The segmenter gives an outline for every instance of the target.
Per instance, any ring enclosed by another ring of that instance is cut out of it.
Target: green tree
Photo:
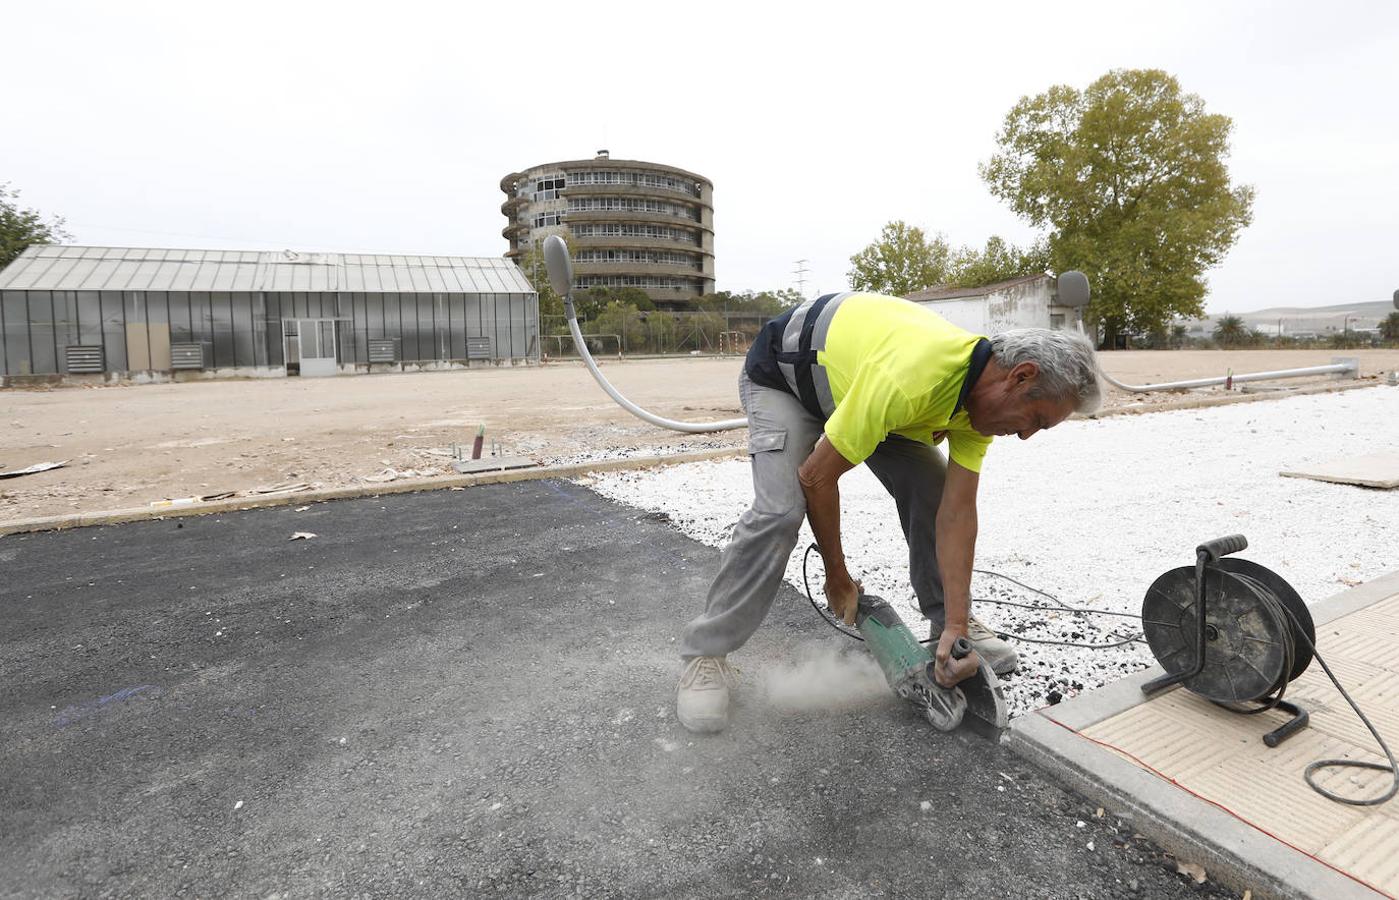
[[[852,269],[847,273],[853,289],[903,296],[928,287],[944,283],[947,277],[951,254],[949,247],[941,234],[928,238],[921,229],[901,221],[892,221],[884,226],[879,239],[851,257]]]
[[[1379,327],[1381,335],[1385,340],[1392,341],[1399,341],[1399,311],[1389,313],[1385,319],[1380,322]]]
[[[1216,342],[1225,347],[1234,347],[1246,343],[1249,337],[1249,332],[1241,317],[1226,314],[1217,321],[1212,333]]]
[[[758,303],[769,304],[763,311],[779,314],[790,308],[801,304],[806,299],[801,292],[796,289],[780,289],[770,292],[763,292],[757,296]]]
[[[644,325],[645,318],[640,310],[632,303],[614,299],[598,312],[588,331],[597,334],[614,334],[618,336],[623,352],[645,348],[637,346],[644,343],[646,332]]]
[[[606,286],[595,286],[590,288],[574,292],[575,307],[580,322],[593,322],[609,304],[618,299],[614,289]]]
[[[35,210],[20,207],[18,203],[19,192],[11,189],[8,183],[0,183],[0,270],[5,267],[23,253],[26,248],[33,245],[57,243],[73,238],[64,228],[65,220],[56,216],[45,220],[42,214]]]
[[[725,291],[704,295],[696,303],[698,309],[709,312],[725,312],[775,316],[802,302],[804,298],[798,291],[791,289],[780,289],[775,291],[747,292],[736,293]]]
[[[953,255],[946,280],[950,286],[972,288],[1043,272],[1049,268],[1048,242],[1041,240],[1024,249],[1014,246],[998,236],[992,235],[982,251],[966,245]]]
[[[590,322],[595,320],[607,306],[615,302],[633,306],[639,310],[646,311],[655,310],[655,304],[644,290],[633,286],[612,287],[608,286],[596,286],[574,293],[575,306],[580,322]]]
[[[1231,185],[1226,162],[1232,121],[1226,116],[1207,113],[1201,97],[1183,92],[1176,78],[1163,71],[1116,69],[1081,90],[1060,84],[1034,97],[1023,97],[1009,112],[997,139],[1001,150],[979,168],[992,193],[1034,225],[1048,228],[1049,258],[1054,270],[1081,269],[1093,280],[1092,314],[1103,324],[1105,345],[1111,346],[1119,333],[1150,333],[1175,316],[1194,317],[1202,315],[1206,270],[1219,263],[1252,217],[1253,187]]]
[[[630,304],[640,311],[648,311],[656,309],[655,304],[645,290],[631,286],[625,286],[617,290],[615,298],[626,304]]]

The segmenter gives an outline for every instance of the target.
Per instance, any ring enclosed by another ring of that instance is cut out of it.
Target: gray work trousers
[[[704,613],[683,628],[680,656],[724,656],[742,646],[758,628],[773,604],[806,514],[806,501],[797,473],[822,434],[824,425],[790,393],[753,384],[744,372],[739,379],[740,400],[749,418],[749,447],[754,490],[753,504],[741,517],[721,555],[719,569],[709,589]],[[946,474],[946,464],[939,450],[911,439],[890,435],[865,462],[893,497],[910,553],[910,578],[922,613],[940,627],[944,619],[942,584],[934,550],[934,526]]]

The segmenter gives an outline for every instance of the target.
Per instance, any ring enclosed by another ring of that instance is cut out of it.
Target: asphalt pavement
[[[779,705],[763,687],[766,675],[842,642],[786,587],[764,628],[734,660],[745,672],[732,727],[720,736],[691,737],[674,721],[675,634],[699,607],[718,554],[660,522],[567,482],[529,482],[0,538],[0,897],[458,897],[479,895],[566,897],[1149,897],[1228,896],[1177,875],[1175,861],[1133,834],[1131,824],[1084,805],[1003,749],[968,734],[937,735],[885,691]]]

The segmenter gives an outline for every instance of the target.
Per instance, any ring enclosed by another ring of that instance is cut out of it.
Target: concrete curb
[[[155,508],[142,507],[26,519],[0,523],[0,535],[60,530],[90,526],[223,513],[239,510],[284,506],[353,498],[555,478],[571,478],[593,472],[626,470],[738,457],[747,453],[746,445],[664,455],[626,458],[462,475],[452,475],[384,483],[235,498],[193,504],[188,506]]]
[[[1197,797],[1076,733],[1146,701],[1139,686],[1163,671],[1155,666],[1053,707],[1037,711],[1013,721],[1003,744],[1080,795],[1129,820],[1134,828],[1182,860],[1202,864],[1213,881],[1238,891],[1251,890],[1255,898],[1307,898],[1311,900],[1370,899],[1384,896],[1279,841],[1211,803]],[[1398,570],[1314,604],[1311,609],[1318,627],[1393,595],[1399,588]]]

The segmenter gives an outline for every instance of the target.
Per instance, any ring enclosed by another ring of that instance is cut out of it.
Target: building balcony
[[[692,218],[651,212],[638,212],[615,210],[567,210],[565,214],[565,222],[570,225],[599,223],[603,224],[630,223],[659,225],[673,227],[679,227],[712,233],[713,229]]]
[[[580,275],[649,275],[692,278],[702,278],[706,275],[702,269],[694,265],[654,263],[590,262],[575,260],[574,264],[575,272]]]
[[[648,249],[669,250],[697,254],[707,258],[713,258],[713,251],[706,250],[692,240],[675,240],[667,238],[609,236],[593,236],[585,237],[574,234],[570,237],[575,248],[580,249],[595,248],[604,249]]]
[[[711,208],[709,204],[693,193],[650,186],[640,186],[609,184],[568,184],[561,193],[566,197],[605,197],[609,196],[650,199],[666,202],[682,202],[696,207]]]

